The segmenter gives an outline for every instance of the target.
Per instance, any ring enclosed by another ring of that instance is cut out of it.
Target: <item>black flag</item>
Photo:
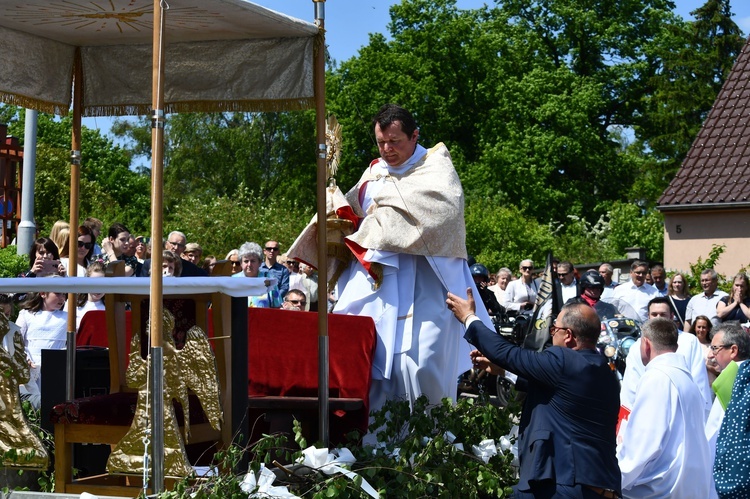
[[[551,336],[549,330],[551,324],[559,312],[560,308],[555,291],[552,263],[552,253],[548,252],[545,270],[540,280],[537,297],[533,310],[532,317],[528,327],[523,346],[526,348],[541,351],[551,343]]]

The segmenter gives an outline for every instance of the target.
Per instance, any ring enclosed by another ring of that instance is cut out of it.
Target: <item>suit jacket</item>
[[[202,268],[187,260],[181,259],[182,270],[179,277],[207,277],[208,273]],[[149,276],[151,269],[151,259],[146,259],[143,263],[141,272],[136,275],[138,276]]]
[[[554,288],[556,296],[557,303],[561,309],[565,304],[567,300],[563,301],[562,290],[562,282],[558,279],[554,279]],[[581,291],[580,281],[576,281],[576,297],[580,296],[582,289]]]
[[[569,486],[580,484],[621,491],[621,478],[616,456],[616,429],[619,407],[619,383],[603,355],[594,350],[576,350],[553,346],[541,352],[524,349],[509,342],[477,321],[473,321],[467,329],[465,338],[493,362],[527,379],[529,386],[519,427],[520,479],[517,490],[528,491],[538,482],[550,480],[557,484]]]

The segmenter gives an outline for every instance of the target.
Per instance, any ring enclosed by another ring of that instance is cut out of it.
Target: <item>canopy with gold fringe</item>
[[[0,0],[0,45],[4,51],[0,68],[0,102],[63,115],[72,112],[70,227],[77,227],[80,170],[86,166],[81,154],[81,116],[152,115],[152,240],[162,240],[162,201],[163,147],[165,114],[178,112],[274,111],[317,108],[318,210],[323,224],[325,213],[324,51],[324,0],[314,0],[316,25],[301,21],[242,0],[181,0],[170,7],[168,0]],[[150,280],[152,331],[151,363],[155,372],[161,368],[161,298],[163,290],[161,276],[155,273]],[[72,398],[75,351],[75,310],[68,317],[68,356],[66,397]],[[155,451],[153,464],[154,491],[163,491],[163,457]],[[321,429],[327,427],[327,379],[319,391],[326,394],[320,405]],[[327,323],[325,309],[319,316],[320,337],[327,340]],[[162,441],[159,425],[153,425],[155,449]],[[153,376],[153,391],[160,392],[161,377]],[[156,252],[151,265],[161,268],[161,254]],[[151,408],[156,415],[162,408],[158,396]],[[71,246],[76,244],[76,231],[71,231]],[[321,381],[328,371],[326,364],[321,367]],[[325,249],[325,236],[318,243]],[[325,268],[320,272],[325,281]]]
[[[0,0],[0,44],[3,62],[0,72],[0,101],[65,116],[71,108],[72,78],[78,58],[83,76],[82,116],[149,115],[151,107],[153,1],[149,0],[97,0],[77,1]],[[313,108],[313,51],[318,29],[314,24],[295,19],[242,0],[181,0],[168,7],[169,17],[165,32],[165,112],[274,111]]]

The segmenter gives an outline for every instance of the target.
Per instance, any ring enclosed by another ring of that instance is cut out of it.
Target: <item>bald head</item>
[[[581,346],[590,347],[594,346],[598,339],[601,329],[601,322],[595,310],[587,304],[583,303],[573,303],[563,307],[561,311],[563,325],[571,329],[577,341]]]

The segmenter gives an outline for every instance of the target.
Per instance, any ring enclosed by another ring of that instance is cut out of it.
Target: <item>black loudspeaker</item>
[[[79,398],[105,394],[109,393],[110,383],[108,349],[101,347],[80,347],[76,351],[75,397]],[[65,402],[66,382],[66,368],[67,352],[63,350],[42,350],[41,387],[41,426],[52,434],[54,432],[50,417],[53,407],[59,403]],[[111,448],[107,445],[90,445],[74,444],[73,459],[73,465],[78,471],[78,477],[84,477],[104,473],[107,458]]]

